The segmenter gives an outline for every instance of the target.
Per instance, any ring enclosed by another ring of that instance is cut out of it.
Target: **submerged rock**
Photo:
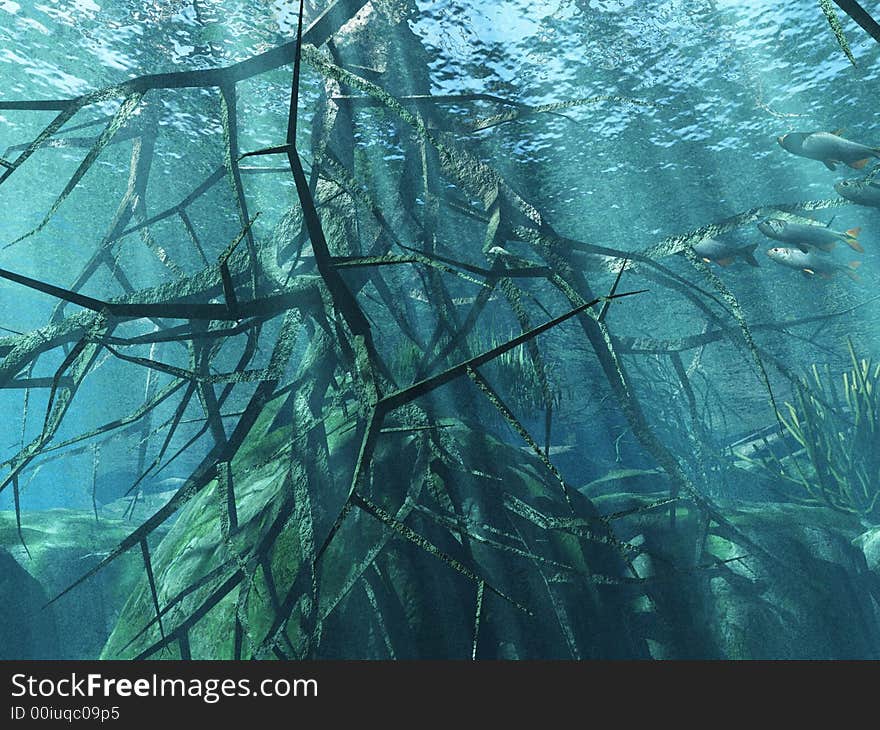
[[[866,541],[864,552],[853,539],[861,528],[858,521],[824,508],[774,503],[745,503],[739,508],[724,511],[729,526],[710,525],[692,508],[678,507],[674,527],[668,510],[655,510],[621,522],[621,536],[640,545],[645,552],[635,561],[640,573],[658,583],[652,593],[653,605],[645,604],[644,625],[655,658],[782,659],[880,659],[880,577],[873,554],[873,540]],[[597,500],[603,511],[633,508],[651,501],[636,495],[616,495]]]
[[[0,660],[45,660],[57,658],[59,653],[59,643],[53,611],[44,608],[47,601],[46,593],[35,579],[4,549],[0,546]]]
[[[696,510],[680,502],[672,525],[669,505],[653,506],[664,494],[595,495],[593,504],[574,496],[581,515],[614,514],[615,536],[633,547],[634,579],[610,553],[587,550],[571,535],[522,523],[507,528],[521,539],[515,549],[542,558],[543,570],[531,560],[477,540],[453,540],[432,520],[416,510],[400,521],[533,612],[532,617],[485,589],[477,656],[501,658],[617,656],[667,658],[775,659],[880,659],[880,527],[865,531],[858,522],[826,509],[785,504],[744,503],[723,513],[724,526],[708,525]],[[236,604],[242,605],[244,653],[277,623],[280,609],[288,612],[282,656],[299,647],[313,657],[467,657],[473,638],[476,588],[472,582],[362,511],[351,514],[320,563],[319,621],[311,610],[312,591],[301,553],[304,534],[292,519],[281,528],[264,564],[236,560],[230,548],[241,551],[283,515],[278,508],[290,491],[286,461],[264,457],[242,461],[236,486],[240,529],[225,540],[215,482],[188,506],[152,553],[165,632],[179,630],[199,608],[209,609],[186,629],[192,658],[224,658],[234,655]],[[0,513],[0,597],[0,658],[94,658],[134,657],[161,640],[139,550],[131,551],[51,606],[45,602],[73,582],[132,530],[132,524],[68,510],[24,513],[23,530],[31,558],[18,542],[13,513]],[[459,474],[438,469],[428,490],[460,495],[458,515],[471,532],[503,542],[502,535],[476,530],[513,498],[561,521],[567,514],[538,461],[459,424],[452,440],[464,456]],[[373,480],[394,483],[400,462],[419,468],[418,447],[412,434],[393,435],[379,451]],[[237,587],[217,598],[219,588],[241,568],[251,571],[249,590]],[[349,457],[352,437],[335,440],[332,470]],[[335,513],[313,506],[316,535],[327,530]],[[390,489],[383,508],[399,516],[401,504]],[[180,657],[177,639],[155,656]],[[345,475],[338,473],[336,503],[344,499]]]
[[[861,548],[864,553],[869,569],[878,575],[878,579],[880,579],[880,527],[875,527],[865,532],[856,539],[856,544]]]
[[[618,478],[595,483],[589,498],[573,490],[567,503],[561,485],[538,459],[459,422],[437,432],[396,429],[380,435],[368,478],[358,484],[359,501],[327,539],[347,497],[361,437],[353,419],[338,416],[325,422],[327,451],[300,443],[294,454],[289,427],[279,417],[280,403],[269,405],[231,465],[237,524],[231,524],[225,482],[212,481],[186,505],[153,553],[161,626],[147,580],[141,575],[102,653],[102,658],[430,658],[471,657],[476,629],[477,658],[650,658],[801,659],[880,658],[880,617],[876,567],[876,535],[854,542],[864,529],[857,521],[826,509],[783,503],[742,502],[709,520],[690,503],[677,502],[673,520],[664,493],[601,493],[626,482]]]
[[[573,534],[535,522],[571,519],[561,486],[536,458],[457,422],[431,435],[426,430],[386,432],[378,441],[369,479],[358,488],[368,502],[348,513],[312,572],[315,559],[347,497],[361,436],[350,419],[327,422],[329,453],[304,450],[308,463],[291,457],[287,427],[272,429],[276,406],[269,408],[232,465],[238,528],[227,531],[222,519],[226,504],[216,479],[185,507],[152,556],[163,622],[160,630],[147,580],[140,581],[101,655],[106,659],[143,657],[208,659],[242,657],[389,658],[469,658],[474,650],[478,595],[481,601],[475,654],[481,658],[648,657],[646,644],[629,632],[630,596],[613,582],[626,576],[625,562],[610,542],[580,540]],[[576,514],[588,523],[597,516],[589,501],[575,492],[571,496]],[[265,552],[255,555],[252,547],[263,544]]]
[[[44,658],[73,659],[92,659],[97,657],[143,567],[140,551],[130,551],[45,609],[46,602],[67,588],[97,563],[133,529],[133,524],[103,518],[96,522],[93,513],[75,510],[57,509],[45,511],[23,511],[22,516],[22,531],[28,551],[19,543],[14,512],[0,511],[0,545],[6,546],[6,562],[0,568],[0,579],[6,578],[6,569],[14,565],[27,576],[33,589],[26,604],[34,633],[57,638],[32,644],[32,651],[44,651]],[[10,576],[18,572],[10,569]],[[5,607],[4,614],[12,609]]]
[[[341,417],[327,423],[328,452],[301,462],[291,456],[289,433],[272,405],[232,464],[237,526],[229,524],[224,491],[215,478],[168,525],[150,538],[161,616],[160,628],[139,549],[133,549],[47,608],[43,606],[104,557],[138,524],[70,510],[23,513],[23,533],[30,555],[19,542],[13,513],[0,513],[1,648],[9,658],[171,658],[288,657],[347,658],[442,658],[471,656],[476,625],[478,658],[585,658],[880,659],[880,528],[866,531],[859,521],[823,508],[780,503],[739,502],[710,521],[689,502],[677,502],[673,520],[665,493],[602,493],[627,484],[620,474],[592,485],[589,498],[572,491],[570,510],[559,483],[538,459],[461,423],[452,423],[430,439],[424,431],[392,430],[380,436],[369,479],[358,488],[367,501],[348,513],[312,572],[315,556],[346,500],[361,434]],[[603,516],[612,516],[613,536],[603,532]],[[477,595],[483,599],[477,623]]]

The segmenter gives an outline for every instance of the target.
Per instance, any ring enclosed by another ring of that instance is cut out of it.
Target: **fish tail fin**
[[[853,162],[847,163],[849,167],[854,168],[852,169],[860,170],[864,168],[872,158],[871,157],[867,157]]]
[[[759,263],[754,254],[759,244],[755,244],[751,246],[746,248],[743,253],[743,257],[747,263],[751,266],[756,267],[760,267]]]
[[[858,282],[860,281],[860,277],[856,274],[856,270],[863,263],[857,260],[849,263],[848,267],[844,270],[851,280]]]
[[[847,242],[850,248],[857,252],[862,253],[864,252],[864,250],[860,243],[855,239],[848,239]]]
[[[845,241],[850,248],[861,253],[865,251],[857,240],[861,231],[861,227],[855,227],[845,231]]]

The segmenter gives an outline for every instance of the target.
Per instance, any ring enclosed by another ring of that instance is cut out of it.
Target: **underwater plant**
[[[505,396],[516,412],[524,415],[559,408],[563,399],[562,389],[542,365],[542,361],[533,359],[522,346],[511,350],[506,350],[485,367],[488,377]],[[389,362],[389,367],[397,382],[411,382],[423,359],[423,353],[417,346],[410,344],[401,347]],[[487,338],[474,337],[468,338],[467,349],[471,357],[493,349],[516,336],[512,333],[504,340],[494,336]]]
[[[821,370],[815,365],[811,368],[810,376],[795,392],[794,403],[785,403],[787,413],[778,414],[786,432],[801,448],[788,459],[771,459],[785,480],[801,485],[806,490],[809,500],[823,504],[838,511],[856,515],[868,522],[877,523],[880,519],[880,451],[877,447],[880,433],[880,364],[857,356],[853,343],[848,341],[851,368],[843,373],[837,384],[828,367]]]
[[[561,388],[556,384],[553,378],[540,363],[531,357],[524,347],[504,352],[487,367],[487,374],[500,390],[506,394],[511,405],[520,413],[529,413],[559,408],[563,397]],[[474,354],[497,347],[501,342],[495,337],[486,342],[477,339],[470,345]]]

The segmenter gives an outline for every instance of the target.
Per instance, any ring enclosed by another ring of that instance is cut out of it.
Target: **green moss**
[[[394,637],[398,653],[437,656],[467,655],[470,649],[476,585],[451,567],[399,536],[372,516],[354,508],[332,540],[318,565],[320,613],[327,625],[319,655],[369,656],[387,650],[384,632]],[[592,583],[575,578],[594,569],[596,547],[560,530],[546,532],[522,520],[504,529],[523,542],[519,549],[537,551],[553,562],[571,566],[575,572],[547,567],[543,576],[534,562],[449,533],[405,503],[405,495],[427,476],[429,460],[419,453],[426,445],[424,434],[383,433],[373,458],[370,479],[361,487],[384,509],[421,534],[440,550],[471,566],[537,612],[549,591],[573,592],[585,614],[600,600]],[[545,499],[549,514],[568,515],[560,487],[539,461],[517,448],[506,446],[461,424],[442,431],[448,447],[461,455],[463,465],[453,468],[445,479],[435,473],[433,491],[422,488],[418,502],[444,512],[444,506],[433,504],[432,494],[461,504],[461,494],[470,494],[476,531],[482,515],[496,514],[506,493],[532,504]],[[233,571],[237,559],[220,535],[220,501],[212,482],[187,505],[153,554],[161,607],[169,607],[162,619],[167,632],[182,624]],[[233,468],[240,527],[231,541],[240,553],[266,535],[291,488],[287,480],[288,440],[275,438],[273,455],[266,446],[271,430],[264,427],[254,435],[261,458],[256,458],[247,442]],[[261,566],[256,568],[248,602],[247,622],[253,641],[261,641],[276,617],[275,597],[282,601],[294,584],[299,587],[287,625],[288,638],[296,651],[303,650],[309,626],[310,580],[305,579],[299,525],[293,521],[276,536],[267,557],[272,579],[269,584]],[[103,652],[104,658],[136,656],[161,638],[156,625],[134,638],[152,620],[154,611],[146,580],[133,593]],[[234,611],[239,585],[194,626],[189,635],[193,658],[229,658],[232,653]],[[316,516],[319,545],[346,495],[351,473],[341,473],[325,484],[320,474],[307,487],[326,504],[339,506]],[[356,429],[345,429],[341,420],[329,423],[331,460],[355,446]],[[515,625],[532,620],[514,608],[489,613]],[[378,582],[374,608],[361,583],[368,572]],[[223,564],[228,564],[221,574],[179,599],[183,592]],[[576,611],[558,613],[561,622]],[[565,655],[564,643],[552,651]],[[527,643],[529,630],[518,628]]]
[[[741,551],[736,544],[718,535],[711,534],[707,536],[705,549],[707,554],[719,560],[727,560],[739,555]]]
[[[560,486],[538,458],[459,423],[442,430],[443,448],[458,456],[433,474],[430,488],[417,481],[428,477],[424,435],[402,432],[382,434],[363,493],[441,550],[529,609],[531,617],[486,590],[481,651],[490,656],[627,656],[678,658],[732,658],[861,656],[879,641],[857,616],[867,606],[843,581],[857,580],[861,552],[852,542],[860,526],[850,516],[821,507],[744,503],[724,516],[767,553],[757,554],[737,536],[712,524],[707,534],[704,515],[687,501],[677,503],[673,528],[668,506],[635,513],[614,521],[616,538],[640,545],[645,552],[633,561],[637,576],[649,580],[631,591],[594,584],[591,575],[631,577],[614,545],[582,539],[560,529],[545,529],[509,512],[503,503],[513,497],[549,517],[570,517]],[[244,655],[248,657],[276,620],[277,602],[290,597],[286,651],[313,657],[468,657],[472,640],[476,587],[473,582],[359,509],[353,509],[316,566],[323,634],[319,647],[309,643],[315,626],[311,606],[311,577],[303,563],[301,526],[293,519],[273,539],[266,564],[250,564]],[[153,554],[162,607],[170,607],[162,620],[167,632],[184,623],[238,565],[236,556],[265,537],[291,492],[289,442],[266,425],[257,432],[254,452],[248,441],[233,468],[240,527],[228,545],[220,531],[221,502],[213,482],[187,505]],[[313,503],[316,545],[321,544],[343,503],[349,487],[351,457],[360,440],[341,415],[328,423],[331,462],[350,466],[315,471],[308,487]],[[104,658],[136,656],[161,637],[155,625],[126,647],[155,613],[146,582],[141,576],[103,652]],[[191,628],[189,639],[194,659],[232,657],[236,605],[243,584],[239,584]],[[605,494],[591,502],[575,492],[576,513],[582,517],[650,506],[666,494]],[[465,532],[442,527],[403,499],[413,489],[419,505],[443,515],[455,504]],[[535,561],[470,538],[469,531],[541,556],[546,562]],[[483,532],[487,518],[506,514],[497,534]],[[223,564],[224,571],[178,600],[181,594]],[[178,655],[174,644],[159,659]]]

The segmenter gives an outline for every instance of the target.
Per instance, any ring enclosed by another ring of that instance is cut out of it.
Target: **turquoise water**
[[[880,209],[848,204],[833,191],[835,181],[869,175],[873,168],[827,170],[820,162],[788,154],[775,140],[789,131],[833,131],[872,146],[880,145],[877,105],[880,45],[839,12],[855,65],[846,58],[817,2],[565,0],[549,2],[387,1],[361,10],[320,52],[347,71],[379,87],[422,116],[433,138],[496,170],[507,186],[496,244],[536,265],[560,265],[516,235],[517,226],[556,235],[571,276],[599,295],[609,292],[628,253],[643,257],[623,272],[619,291],[649,290],[611,305],[604,323],[645,421],[702,494],[723,504],[777,498],[734,464],[729,445],[755,430],[778,426],[774,406],[794,399],[797,381],[816,363],[839,379],[850,363],[848,339],[864,358],[878,353]],[[243,228],[230,158],[286,142],[292,68],[287,62],[236,83],[233,147],[218,88],[152,88],[136,105],[63,202],[58,198],[126,96],[112,93],[81,108],[0,185],[0,268],[98,299],[146,300],[148,289],[187,281],[215,263]],[[81,308],[9,280],[0,282],[5,378],[43,378],[42,387],[0,390],[0,458],[21,487],[21,509],[92,508],[92,488],[119,499],[146,469],[145,485],[182,485],[218,440],[205,421],[212,396],[199,392],[181,406],[187,373],[198,367],[196,351],[181,342],[98,346],[69,404],[58,410],[71,391],[50,386],[82,332],[39,346]],[[296,7],[263,1],[125,2],[0,0],[0,157],[12,163],[59,111],[3,107],[3,102],[69,100],[144,76],[229,67],[296,39]],[[496,260],[483,251],[490,206],[440,164],[396,113],[362,87],[334,85],[308,57],[303,64],[297,141],[334,255],[404,254],[377,226],[370,198],[403,244],[484,270]],[[549,425],[528,370],[492,371],[526,429],[555,455],[564,479],[579,488],[616,469],[663,470],[574,319],[540,337],[541,358],[557,400]],[[787,206],[839,231],[860,227],[861,254],[839,245],[826,259],[841,266],[859,260],[858,282],[840,273],[829,279],[781,267],[764,253],[777,244],[757,231],[756,216],[728,226],[721,239],[757,248],[758,267],[693,263],[680,252],[715,232],[707,228],[751,210]],[[383,267],[389,297],[422,340],[429,341],[442,321],[440,300],[448,295],[461,326],[479,289],[473,280],[442,273],[443,298],[418,265]],[[236,163],[255,246],[263,250],[298,202],[286,154],[245,158]],[[267,368],[282,323],[275,316],[249,344],[243,337],[216,340],[204,373],[218,376],[210,387],[223,399],[225,436],[231,435],[259,380],[219,375]],[[411,346],[375,284],[365,284],[360,270],[342,275],[370,322],[377,350],[397,380],[382,386],[387,393],[463,359],[461,350],[421,371],[406,357]],[[308,237],[289,234],[285,246],[267,248],[284,275],[274,279],[252,262],[256,285],[238,282],[240,301],[276,293],[293,280],[318,274]],[[495,410],[459,383],[424,398],[441,419],[460,416],[518,447],[524,442]],[[524,324],[497,288],[479,319],[470,347],[487,348],[520,333]],[[516,281],[532,327],[569,310],[573,303],[544,277]],[[120,237],[112,224],[131,180],[138,144],[150,170],[123,230],[172,208],[171,215]],[[336,126],[328,147],[353,176],[358,192],[322,162],[321,116],[329,95]],[[165,327],[189,327],[183,316],[122,320],[112,334],[120,338],[147,337]],[[719,330],[730,333],[681,352],[689,390],[660,344]],[[298,333],[277,387],[290,382],[321,329],[311,325]],[[227,170],[179,216],[175,207],[224,164]],[[360,377],[341,363],[332,389],[340,394]],[[138,408],[176,382],[181,387],[141,418]],[[513,109],[521,116],[473,130],[474,122]],[[11,475],[0,493],[0,508],[13,509]],[[646,355],[625,350],[637,337],[654,342]],[[310,1],[304,9],[307,28],[325,8]],[[108,252],[84,281],[77,278],[103,247]],[[516,400],[517,382],[532,383],[532,401]],[[225,301],[217,283],[198,303]],[[517,209],[515,200],[540,213],[541,226]],[[30,352],[12,369],[17,346]],[[288,270],[300,245],[304,259]]]

